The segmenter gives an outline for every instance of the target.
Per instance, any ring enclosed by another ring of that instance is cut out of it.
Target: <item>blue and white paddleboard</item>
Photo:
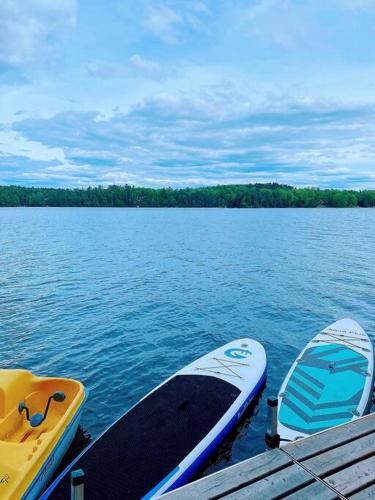
[[[251,401],[260,393],[266,378],[266,354],[262,345],[256,341],[246,338],[231,342],[189,364],[151,392],[119,419],[73,461],[49,487],[41,498],[70,498],[70,472],[81,468],[85,475],[84,495],[91,500],[124,498],[128,499],[152,498],[185,484],[202,465],[235,425]]]
[[[372,343],[362,328],[354,321],[350,319],[343,319],[332,324],[323,330],[310,341],[293,364],[282,385],[278,397],[278,432],[281,440],[280,444],[295,440],[353,420],[367,413],[370,408],[373,388],[374,366],[374,356]]]

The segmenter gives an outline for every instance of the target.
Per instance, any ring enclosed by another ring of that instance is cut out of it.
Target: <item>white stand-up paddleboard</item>
[[[49,487],[41,498],[70,498],[70,472],[81,468],[85,475],[84,495],[91,500],[124,498],[128,500],[155,497],[186,483],[216,448],[235,425],[251,401],[260,393],[266,378],[266,355],[263,346],[256,341],[246,338],[231,342],[189,364],[151,392],[127,412],[74,460]]]
[[[304,437],[353,420],[367,413],[370,407],[372,398],[374,370],[374,356],[373,349],[370,339],[361,327],[354,321],[350,319],[343,319],[332,324],[317,335],[308,343],[290,369],[281,387],[278,397],[278,432],[281,446],[289,441]]]

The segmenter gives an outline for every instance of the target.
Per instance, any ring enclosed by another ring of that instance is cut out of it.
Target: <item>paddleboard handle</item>
[[[76,470],[72,471],[70,475],[71,481],[71,500],[83,500],[84,498],[84,472],[81,468]]]
[[[280,441],[280,437],[277,431],[277,425],[278,403],[278,397],[271,397],[267,399],[268,411],[268,422],[267,431],[265,435],[265,440],[268,447],[273,448],[279,447]]]

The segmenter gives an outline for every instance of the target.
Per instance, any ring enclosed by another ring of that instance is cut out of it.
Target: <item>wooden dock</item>
[[[279,449],[275,449],[264,453],[203,478],[162,496],[162,500],[203,500],[224,498],[228,500],[293,498],[299,500],[324,499],[375,499],[375,412],[354,421],[289,444]]]

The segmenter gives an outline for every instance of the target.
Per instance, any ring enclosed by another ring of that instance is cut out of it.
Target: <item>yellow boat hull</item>
[[[0,370],[0,499],[25,499],[37,498],[47,484],[70,444],[76,432],[85,396],[85,389],[80,382],[70,379],[61,378],[39,377],[25,370]],[[22,406],[27,407],[30,417],[44,410],[49,397],[58,391],[64,395],[64,400],[57,402],[52,399],[45,419],[40,422],[27,419],[26,410],[22,412]]]

